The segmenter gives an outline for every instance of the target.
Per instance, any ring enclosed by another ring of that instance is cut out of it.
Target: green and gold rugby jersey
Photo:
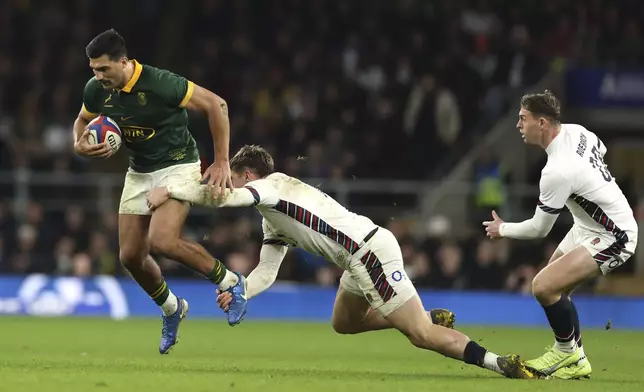
[[[100,114],[112,118],[120,127],[125,145],[131,150],[130,167],[137,172],[147,173],[177,164],[198,162],[199,156],[195,141],[188,129],[188,115],[185,107],[190,99],[194,90],[194,83],[169,71],[141,64],[134,60],[134,72],[132,78],[121,90],[106,89],[94,77],[87,82],[83,96],[83,113],[89,117],[95,117]]]

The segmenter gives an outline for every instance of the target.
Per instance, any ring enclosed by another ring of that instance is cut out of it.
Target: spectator
[[[126,39],[132,58],[175,71],[227,98],[230,108],[232,150],[246,143],[262,144],[279,158],[278,169],[288,174],[332,180],[351,179],[421,179],[440,174],[500,116],[510,100],[540,79],[553,59],[564,58],[592,65],[642,67],[644,56],[641,27],[642,15],[635,2],[495,2],[487,0],[427,2],[423,1],[329,2],[230,2],[207,0],[188,4],[185,18],[167,15],[169,2],[143,1],[116,26]],[[29,186],[25,198],[13,178],[37,172],[60,184],[85,171],[124,172],[124,153],[99,163],[74,156],[69,129],[80,106],[83,87],[91,75],[82,48],[97,31],[92,30],[106,16],[100,2],[0,2],[0,201],[0,251],[0,271],[19,273],[44,272],[81,276],[99,273],[119,274],[116,209],[105,213],[96,200],[118,200],[118,195],[91,194],[81,187]],[[553,242],[545,241],[527,245],[504,242],[490,243],[455,228],[446,216],[432,219],[427,232],[410,228],[410,224],[385,212],[380,213],[401,243],[407,273],[418,285],[448,289],[474,288],[530,292],[531,280],[552,252]],[[200,243],[232,268],[246,273],[257,263],[261,240],[257,216],[239,212],[209,211],[205,219],[189,219],[185,234],[193,237],[205,233]],[[476,223],[507,201],[504,188],[508,181],[493,154],[476,164],[477,198],[470,213]],[[278,279],[332,285],[338,284],[340,269],[299,249],[288,252]],[[200,146],[205,166],[214,160],[207,119],[197,116],[191,119],[191,129]],[[194,279],[194,273],[165,258],[156,259],[167,275]],[[184,36],[165,37],[163,26],[150,27],[160,19]],[[350,203],[368,208],[360,194]],[[148,45],[163,38],[164,46]]]
[[[468,272],[469,277],[468,282],[468,288],[475,290],[503,290],[505,283],[504,271],[497,257],[495,244],[487,239],[483,239],[479,243],[476,251],[475,264]]]

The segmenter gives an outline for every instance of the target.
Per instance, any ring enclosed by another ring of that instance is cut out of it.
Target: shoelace
[[[162,334],[165,335],[168,333],[168,326],[169,328],[167,321],[166,323],[166,319],[164,319],[162,330]]]
[[[545,348],[546,352],[541,356],[547,356],[547,360],[548,358],[550,360],[554,354],[553,355],[552,350],[554,346],[550,345],[546,345]]]
[[[165,316],[163,317],[162,334],[165,335],[169,332],[169,322],[172,316],[172,315],[170,316]]]

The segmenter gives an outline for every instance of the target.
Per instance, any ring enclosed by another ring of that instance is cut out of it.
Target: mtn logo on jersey
[[[130,126],[122,126],[121,129],[124,137],[127,142],[139,142],[146,141],[150,139],[155,136],[156,132],[155,130],[151,128]]]

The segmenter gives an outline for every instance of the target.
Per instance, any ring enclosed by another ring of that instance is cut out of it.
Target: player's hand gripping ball
[[[89,123],[87,127],[87,130],[89,134],[87,140],[90,145],[94,145],[104,143],[111,148],[113,154],[117,152],[120,148],[122,143],[122,134],[120,129],[116,122],[109,117],[105,116],[98,116]]]

